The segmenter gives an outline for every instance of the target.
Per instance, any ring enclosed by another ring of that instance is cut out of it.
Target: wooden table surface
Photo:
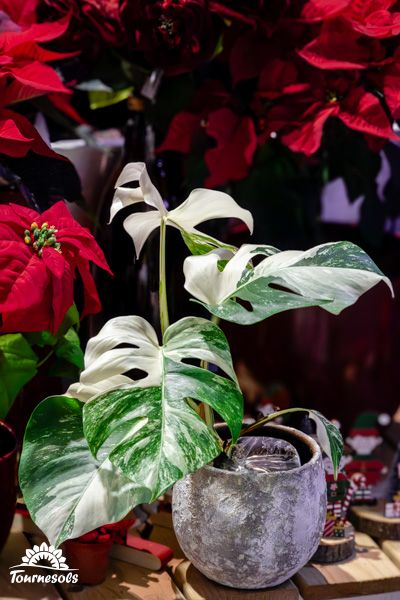
[[[22,520],[17,517],[7,544],[0,557],[0,600],[110,600],[114,599],[131,600],[297,600],[352,599],[359,598],[365,600],[400,600],[400,542],[382,542],[382,550],[365,534],[357,534],[358,551],[355,558],[332,565],[306,565],[293,580],[277,588],[266,590],[244,591],[234,590],[212,583],[199,573],[182,555],[171,528],[169,515],[161,515],[155,518],[156,524],[151,538],[174,547],[176,557],[162,571],[156,572],[112,559],[106,580],[98,586],[40,584],[36,583],[11,584],[8,567],[19,563],[30,543],[22,531]]]

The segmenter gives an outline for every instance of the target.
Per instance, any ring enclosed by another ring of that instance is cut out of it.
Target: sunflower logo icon
[[[56,548],[52,545],[49,546],[45,541],[40,546],[34,545],[32,549],[28,548],[25,554],[22,558],[22,563],[14,567],[39,567],[47,569],[66,571],[70,570],[63,555],[61,550]]]

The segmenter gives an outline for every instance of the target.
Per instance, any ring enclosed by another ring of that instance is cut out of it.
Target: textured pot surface
[[[286,439],[298,449],[303,465],[290,471],[267,473],[249,472],[245,474],[227,471],[207,466],[177,482],[173,492],[173,521],[176,534],[183,551],[197,569],[209,578],[227,586],[246,589],[275,586],[287,580],[309,560],[318,547],[325,519],[326,507],[326,487],[321,452],[317,443],[310,437],[292,428],[274,425],[265,427],[261,430],[263,435]]]

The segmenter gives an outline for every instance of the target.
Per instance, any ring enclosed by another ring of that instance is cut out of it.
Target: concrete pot
[[[326,507],[326,490],[325,477],[320,448],[312,438],[297,430],[284,426],[270,425],[250,434],[286,439],[298,449],[302,465],[290,471],[266,474],[251,472],[244,474],[227,471],[207,466],[177,482],[173,491],[173,522],[176,535],[183,551],[195,567],[211,580],[234,588],[251,589],[275,586],[287,580],[306,564],[318,547],[325,521]]]

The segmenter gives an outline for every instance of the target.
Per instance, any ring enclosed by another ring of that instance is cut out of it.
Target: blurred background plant
[[[136,312],[151,320],[155,313],[156,280],[153,261],[158,242],[153,240],[140,263],[133,263],[131,241],[122,228],[123,215],[106,228],[115,177],[127,161],[144,160],[170,208],[174,208],[197,185],[228,191],[240,205],[251,210],[255,218],[254,242],[263,240],[282,249],[305,248],[330,240],[349,239],[362,246],[398,285],[400,202],[398,119],[400,115],[400,13],[394,0],[382,0],[377,11],[375,0],[307,0],[218,0],[0,0],[0,200],[23,203],[41,212],[63,197],[78,220],[93,230],[115,274],[112,282],[95,272],[105,310],[80,330],[83,341],[111,316]],[[251,392],[247,409],[253,414],[276,401],[319,408],[348,427],[356,414],[367,407],[394,413],[398,403],[399,309],[380,288],[336,320],[312,308],[282,315],[235,335],[235,326],[230,326],[233,355]],[[237,245],[246,239],[246,231],[233,220],[227,225],[211,224],[207,231]],[[184,315],[187,298],[176,292],[170,304],[174,318]],[[168,248],[179,265],[184,252],[177,235]],[[182,287],[181,271],[169,260],[176,289]]]

